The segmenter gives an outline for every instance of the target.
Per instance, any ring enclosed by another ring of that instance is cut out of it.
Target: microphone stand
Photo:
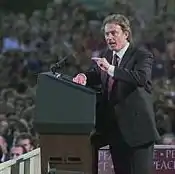
[[[57,70],[62,68],[65,64],[66,60],[68,60],[69,57],[73,55],[71,54],[68,55],[64,57],[56,63],[53,65],[52,65],[50,69],[53,74],[56,78],[60,78],[60,77],[65,80],[71,81],[72,83],[72,77],[70,77],[66,75],[60,74],[62,73],[57,73]]]
[[[63,58],[53,65],[52,65],[50,69],[53,74],[55,75],[57,71],[57,70],[62,68],[66,61],[69,57],[71,55],[68,55],[64,57]]]

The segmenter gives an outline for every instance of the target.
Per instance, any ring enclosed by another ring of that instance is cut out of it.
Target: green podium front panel
[[[36,116],[34,123],[36,128],[39,133],[50,134],[86,134],[91,131],[95,124],[96,95],[95,92],[92,90],[83,86],[76,84],[71,81],[61,77],[57,77],[48,71],[47,73],[43,73],[39,75],[38,80],[38,84],[36,96]]]

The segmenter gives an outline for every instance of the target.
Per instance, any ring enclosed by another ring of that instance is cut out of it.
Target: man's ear
[[[129,32],[128,31],[124,31],[125,37],[127,40],[129,36]]]

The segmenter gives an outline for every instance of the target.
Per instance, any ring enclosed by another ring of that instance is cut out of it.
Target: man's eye
[[[117,35],[117,32],[116,31],[112,31],[110,32],[106,32],[105,34],[106,36],[113,35],[113,36]]]

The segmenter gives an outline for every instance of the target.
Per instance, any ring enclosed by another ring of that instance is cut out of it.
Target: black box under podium
[[[87,174],[93,174],[92,163],[93,162],[92,155],[92,148],[89,139],[89,135],[95,125],[96,105],[96,94],[93,90],[81,85],[73,83],[70,77],[63,75],[58,74],[54,74],[50,72],[41,73],[38,78],[38,83],[36,97],[36,117],[34,123],[36,129],[40,135],[40,145],[41,149],[42,169],[43,174],[48,172],[48,167],[55,168],[61,170],[74,171],[78,171],[83,172]]]

